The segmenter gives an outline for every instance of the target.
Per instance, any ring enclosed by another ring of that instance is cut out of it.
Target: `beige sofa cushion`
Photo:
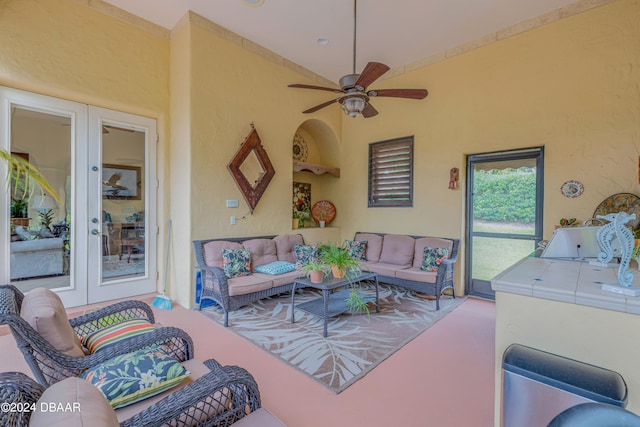
[[[243,246],[249,249],[251,258],[251,268],[254,272],[256,266],[264,265],[278,260],[275,242],[271,239],[251,239],[243,242]]]
[[[257,410],[249,414],[233,424],[233,427],[286,427],[286,425],[276,416],[264,407],[262,407]]]
[[[404,269],[396,271],[396,277],[400,279],[407,280],[429,283],[436,283],[437,276],[437,272],[427,272],[422,270],[418,267],[412,267],[410,268]]]
[[[447,239],[427,237],[422,238],[415,239],[415,248],[413,261],[412,266],[419,268],[421,267],[424,255],[424,248],[428,246],[428,247],[435,248],[444,247],[448,248],[450,253],[453,245],[452,241]]]
[[[304,245],[304,240],[301,234],[285,234],[276,236],[273,240],[275,242],[277,251],[277,256],[278,260],[287,262],[296,263],[295,255],[294,250],[294,245]]]
[[[354,240],[359,241],[367,241],[366,258],[368,262],[376,263],[380,260],[380,256],[382,249],[383,241],[383,237],[376,234],[370,233],[356,233]]]
[[[104,427],[118,427],[119,423],[116,413],[99,390],[88,382],[78,377],[70,377],[54,384],[46,389],[36,404],[35,410],[31,415],[29,427],[60,427],[81,426]]]
[[[270,276],[257,273],[253,273],[253,274],[245,276],[236,277],[228,280],[229,295],[232,296],[243,295],[264,290],[273,287],[273,281]]]
[[[242,243],[220,240],[222,241],[215,241],[209,242],[204,245],[204,256],[206,265],[215,267],[224,268],[223,258],[222,253],[222,249],[237,250],[243,249]]]
[[[367,270],[364,271],[369,271],[377,273],[377,274],[392,277],[397,277],[397,272],[403,270],[407,266],[401,266],[394,264],[392,264],[379,262],[377,263],[373,263],[367,264]]]
[[[304,272],[297,270],[295,270],[290,272],[276,275],[272,275],[260,273],[253,273],[254,276],[263,278],[264,281],[271,281],[272,287],[276,287],[284,285],[292,284],[294,280],[300,277],[304,277]]]
[[[20,316],[27,322],[56,349],[70,356],[77,357],[84,357],[85,355],[78,337],[71,325],[69,321],[63,304],[59,296],[54,292],[45,288],[37,288],[30,291],[25,295],[21,308]]]
[[[411,266],[413,260],[414,254],[415,239],[409,236],[405,235],[386,234],[383,239],[382,251],[380,257],[380,262],[406,267]]]

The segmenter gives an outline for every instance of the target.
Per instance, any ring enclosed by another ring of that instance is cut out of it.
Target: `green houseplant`
[[[335,278],[342,278],[346,275],[348,277],[356,274],[361,270],[358,261],[351,256],[347,250],[333,243],[327,243],[329,244],[320,245],[318,249],[319,255],[319,259],[324,263],[331,267],[332,273]]]
[[[356,259],[352,257],[346,249],[333,243],[320,245],[318,249],[320,261],[330,267],[334,278],[346,278],[350,280],[351,292],[347,300],[350,311],[355,312],[363,311],[369,314],[369,311],[367,303],[359,292],[357,282],[351,281],[350,279],[356,276],[361,271],[359,263]]]
[[[37,183],[40,187],[42,192],[50,194],[56,202],[60,202],[60,198],[58,194],[48,182],[38,169],[26,159],[12,154],[4,150],[0,149],[0,159],[6,162],[9,167],[9,179],[12,195],[16,195],[13,201],[28,199],[28,195]]]
[[[322,283],[325,274],[329,274],[330,270],[328,265],[320,261],[313,261],[313,260],[301,266],[301,270],[305,272],[306,277],[313,283]]]

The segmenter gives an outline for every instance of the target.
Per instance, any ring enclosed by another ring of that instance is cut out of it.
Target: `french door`
[[[58,194],[58,200],[42,192],[38,186],[7,173],[7,164],[1,164],[10,189],[5,196],[5,208],[0,210],[0,269],[5,283],[11,283],[24,292],[40,286],[55,290],[62,298],[66,306],[77,306],[156,291],[156,221],[155,214],[156,192],[155,161],[156,123],[151,119],[12,89],[0,87],[0,110],[1,148],[27,159],[38,168]]]
[[[466,272],[465,294],[491,299],[495,298],[490,282],[493,277],[518,261],[534,252],[538,243],[542,240],[543,196],[543,146],[529,149],[471,155],[467,157]]]

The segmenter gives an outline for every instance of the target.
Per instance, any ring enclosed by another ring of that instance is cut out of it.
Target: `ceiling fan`
[[[292,84],[287,87],[329,91],[340,94],[338,98],[333,99],[303,111],[303,113],[313,113],[336,102],[340,104],[344,112],[350,117],[357,117],[361,115],[365,118],[376,116],[378,112],[369,102],[372,97],[389,97],[415,99],[424,99],[428,94],[427,89],[391,89],[367,90],[368,87],[390,69],[387,65],[376,62],[368,62],[361,74],[356,74],[356,36],[357,14],[357,0],[354,0],[354,33],[353,56],[353,73],[343,76],[339,82],[341,89],[301,84]]]

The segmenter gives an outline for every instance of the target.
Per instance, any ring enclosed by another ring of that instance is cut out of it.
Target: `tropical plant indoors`
[[[8,166],[8,180],[13,200],[12,207],[15,206],[18,200],[28,200],[29,195],[34,191],[37,183],[42,193],[46,193],[52,196],[56,202],[60,202],[60,197],[57,193],[38,169],[28,161],[5,150],[0,149],[0,159],[6,162]]]
[[[361,270],[359,263],[356,259],[352,257],[346,249],[333,243],[328,243],[318,246],[319,261],[331,268],[332,273],[335,278],[341,278],[345,277],[349,280],[351,287],[351,292],[347,300],[350,311],[355,312],[364,311],[369,314],[368,304],[363,298],[358,289],[358,284],[350,279],[357,277]]]

